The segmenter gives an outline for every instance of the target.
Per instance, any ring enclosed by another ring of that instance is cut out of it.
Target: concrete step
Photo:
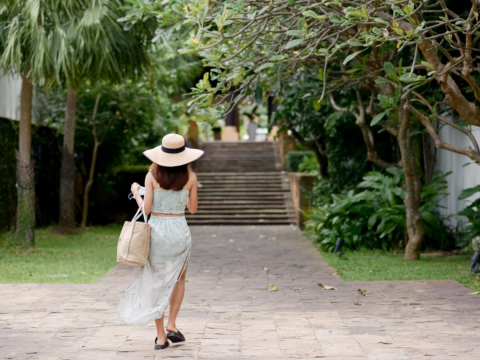
[[[262,205],[266,207],[273,205],[285,205],[285,199],[279,199],[259,200],[243,200],[238,199],[232,200],[210,199],[199,199],[199,206],[208,205],[213,205],[217,204],[226,206],[227,205]]]
[[[206,209],[198,210],[193,216],[202,215],[206,215],[210,214],[214,215],[241,214],[248,214],[263,215],[267,214],[272,215],[276,214],[281,215],[294,215],[293,210],[289,210],[285,208],[277,209],[265,209],[261,208],[255,209],[243,208],[245,209]]]
[[[195,163],[195,171],[202,186],[198,188],[199,210],[195,215],[187,215],[187,220],[190,225],[250,225],[254,224],[263,225],[288,224],[295,223],[295,216],[293,208],[287,174],[281,170],[278,147],[275,142],[247,142],[235,141],[231,142],[218,141],[214,142],[201,142],[199,147],[205,151],[205,155]]]
[[[218,194],[223,196],[227,195],[231,196],[232,195],[249,195],[249,194],[257,196],[282,194],[283,193],[288,192],[288,189],[276,188],[267,188],[257,189],[253,190],[248,188],[230,188],[232,187],[224,188],[219,187],[215,188],[206,189],[202,187],[202,188],[198,190],[198,194],[204,196],[215,194]]]
[[[249,225],[288,225],[296,223],[294,220],[283,220],[261,219],[256,220],[248,219],[209,219],[203,220],[192,218],[187,218],[188,225]]]

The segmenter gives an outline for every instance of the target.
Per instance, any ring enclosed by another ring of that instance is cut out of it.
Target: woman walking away
[[[157,334],[155,340],[155,350],[164,349],[169,346],[169,341],[176,342],[186,341],[176,325],[176,319],[184,296],[186,271],[192,244],[191,234],[184,215],[185,207],[193,214],[197,209],[197,179],[195,174],[189,170],[187,164],[196,160],[204,154],[202,150],[187,148],[183,137],[176,134],[168,134],[162,140],[162,145],[144,152],[145,156],[153,162],[145,180],[145,195],[143,200],[139,193],[140,184],[132,183],[131,190],[139,206],[144,203],[144,213],[152,215],[148,222],[151,227],[151,248],[147,265],[141,268],[127,288],[118,305],[117,310],[119,314],[129,325],[144,325],[155,319]],[[164,310],[170,305],[166,333],[164,329]]]

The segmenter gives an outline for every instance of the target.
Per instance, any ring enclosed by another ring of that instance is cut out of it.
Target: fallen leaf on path
[[[259,238],[265,238],[265,235],[259,235]]]
[[[367,290],[358,289],[358,293],[363,296],[368,296],[368,294]]]
[[[303,290],[303,288],[295,287],[294,286],[293,290]]]
[[[422,311],[426,309],[425,308],[419,307],[414,307],[414,309],[418,311]]]
[[[234,251],[239,252],[243,251],[242,250],[241,248],[238,248]]]
[[[393,342],[383,341],[377,342],[380,344],[384,344],[389,345],[393,344]]]
[[[318,283],[318,286],[322,287],[325,290],[338,290],[337,288],[332,286],[324,285],[320,283]]]
[[[270,269],[268,267],[263,267],[265,268],[262,270],[267,271]]]
[[[277,289],[275,285],[274,284],[270,284],[268,288],[269,291],[277,291]]]
[[[250,298],[255,299],[256,297],[251,294],[247,294],[247,297]]]
[[[363,305],[365,304],[361,303],[355,302],[354,305]]]
[[[468,293],[471,295],[478,295],[480,292],[479,291],[475,291],[475,292]]]

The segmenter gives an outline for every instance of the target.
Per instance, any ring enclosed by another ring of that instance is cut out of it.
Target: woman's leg
[[[185,269],[182,274],[180,278],[176,283],[172,292],[170,299],[170,304],[169,315],[167,324],[166,328],[167,332],[177,332],[178,330],[176,326],[176,319],[180,309],[184,296],[185,291],[185,287],[186,269]]]
[[[157,344],[160,345],[164,345],[166,341],[166,334],[164,330],[164,316],[163,316],[160,318],[155,320],[155,322],[157,330],[157,339],[158,337]]]

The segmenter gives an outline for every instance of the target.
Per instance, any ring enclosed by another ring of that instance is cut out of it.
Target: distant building
[[[16,120],[19,120],[20,116],[20,97],[22,81],[20,76],[4,76],[0,71],[0,117]]]

